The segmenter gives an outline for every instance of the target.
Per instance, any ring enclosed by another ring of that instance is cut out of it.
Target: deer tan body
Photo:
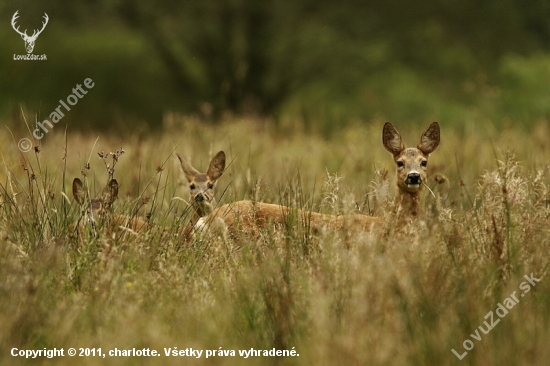
[[[353,215],[327,215],[319,213],[293,209],[286,206],[245,200],[224,205],[214,210],[211,214],[200,219],[196,225],[196,230],[207,230],[214,221],[223,221],[225,228],[233,238],[242,233],[255,233],[269,225],[284,225],[289,215],[295,214],[304,227],[310,227],[313,232],[319,232],[323,229],[354,232],[369,231],[384,224],[384,218],[357,214]],[[429,155],[438,147],[440,140],[439,124],[435,122],[422,134],[420,142],[416,148],[405,148],[399,133],[389,122],[385,124],[383,130],[383,145],[393,155],[397,168],[397,184],[399,191],[399,201],[404,215],[415,216],[419,213],[419,195],[427,177],[427,162]],[[216,227],[221,227],[218,223]]]
[[[383,223],[383,218],[374,217],[365,215],[328,215],[299,209],[295,209],[285,206],[248,200],[244,200],[224,205],[214,210],[212,214],[199,220],[196,226],[196,230],[203,230],[211,227],[212,222],[222,220],[229,235],[234,238],[241,234],[254,236],[269,225],[278,226],[285,226],[289,217],[295,216],[298,222],[305,228],[310,228],[313,233],[319,233],[326,228],[332,230],[365,231],[370,231],[374,225]],[[218,224],[215,229],[219,231],[224,229]]]
[[[113,178],[102,191],[99,197],[91,199],[81,180],[78,178],[73,179],[73,195],[75,199],[83,208],[83,214],[76,226],[79,238],[83,236],[86,225],[91,225],[94,229],[99,225],[108,227],[108,232],[121,232],[138,233],[150,226],[148,223],[140,219],[112,213],[112,206],[118,195],[118,182]]]

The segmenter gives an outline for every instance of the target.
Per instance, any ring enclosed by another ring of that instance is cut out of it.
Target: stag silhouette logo
[[[19,34],[20,34],[25,43],[25,47],[28,54],[32,53],[34,48],[36,39],[41,33],[47,25],[49,19],[48,15],[44,12],[44,21],[40,30],[35,30],[31,36],[27,35],[27,29],[23,32],[19,31],[19,26],[16,27],[16,20],[19,16],[18,15],[18,11],[16,11],[12,18],[11,24],[14,30]]]

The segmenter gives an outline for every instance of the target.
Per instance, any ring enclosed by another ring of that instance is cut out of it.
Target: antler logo
[[[28,54],[32,53],[37,38],[47,25],[49,19],[46,12],[44,16],[45,21],[42,24],[42,29],[38,30],[34,30],[33,34],[30,36],[27,35],[26,28],[24,32],[19,31],[19,27],[16,28],[16,20],[19,16],[18,15],[18,10],[13,16],[11,23],[13,28],[17,33],[21,35],[25,43],[25,47]]]

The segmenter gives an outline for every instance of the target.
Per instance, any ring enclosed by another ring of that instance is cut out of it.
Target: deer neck
[[[198,203],[200,202],[194,202],[192,206],[194,211],[194,214],[191,220],[191,224],[195,225],[200,218],[208,215],[212,212],[215,205],[216,204],[214,198],[211,202],[207,202],[205,201]]]
[[[400,212],[409,217],[417,217],[420,213],[420,191],[412,192],[404,191],[400,189],[399,192],[399,212]]]

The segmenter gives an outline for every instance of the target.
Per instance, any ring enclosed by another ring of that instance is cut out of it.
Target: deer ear
[[[220,178],[224,171],[225,167],[226,157],[224,152],[223,151],[219,151],[212,159],[209,166],[207,173],[207,177],[214,181]]]
[[[440,130],[438,122],[433,122],[426,131],[422,134],[420,142],[417,148],[427,155],[431,153],[436,150],[439,145],[440,141]]]
[[[180,162],[182,170],[188,181],[189,182],[190,182],[194,179],[196,175],[201,174],[184,159],[178,154],[176,154]]]
[[[112,179],[107,185],[104,190],[102,195],[102,199],[104,204],[107,209],[111,208],[110,207],[118,197],[118,183],[116,179]]]
[[[391,123],[386,122],[383,128],[382,140],[384,146],[391,154],[395,156],[401,153],[405,148],[404,143],[403,145],[402,139],[399,133]]]
[[[78,178],[75,178],[73,181],[72,190],[74,199],[81,205],[83,205],[85,201],[86,193],[84,189],[82,181]]]

